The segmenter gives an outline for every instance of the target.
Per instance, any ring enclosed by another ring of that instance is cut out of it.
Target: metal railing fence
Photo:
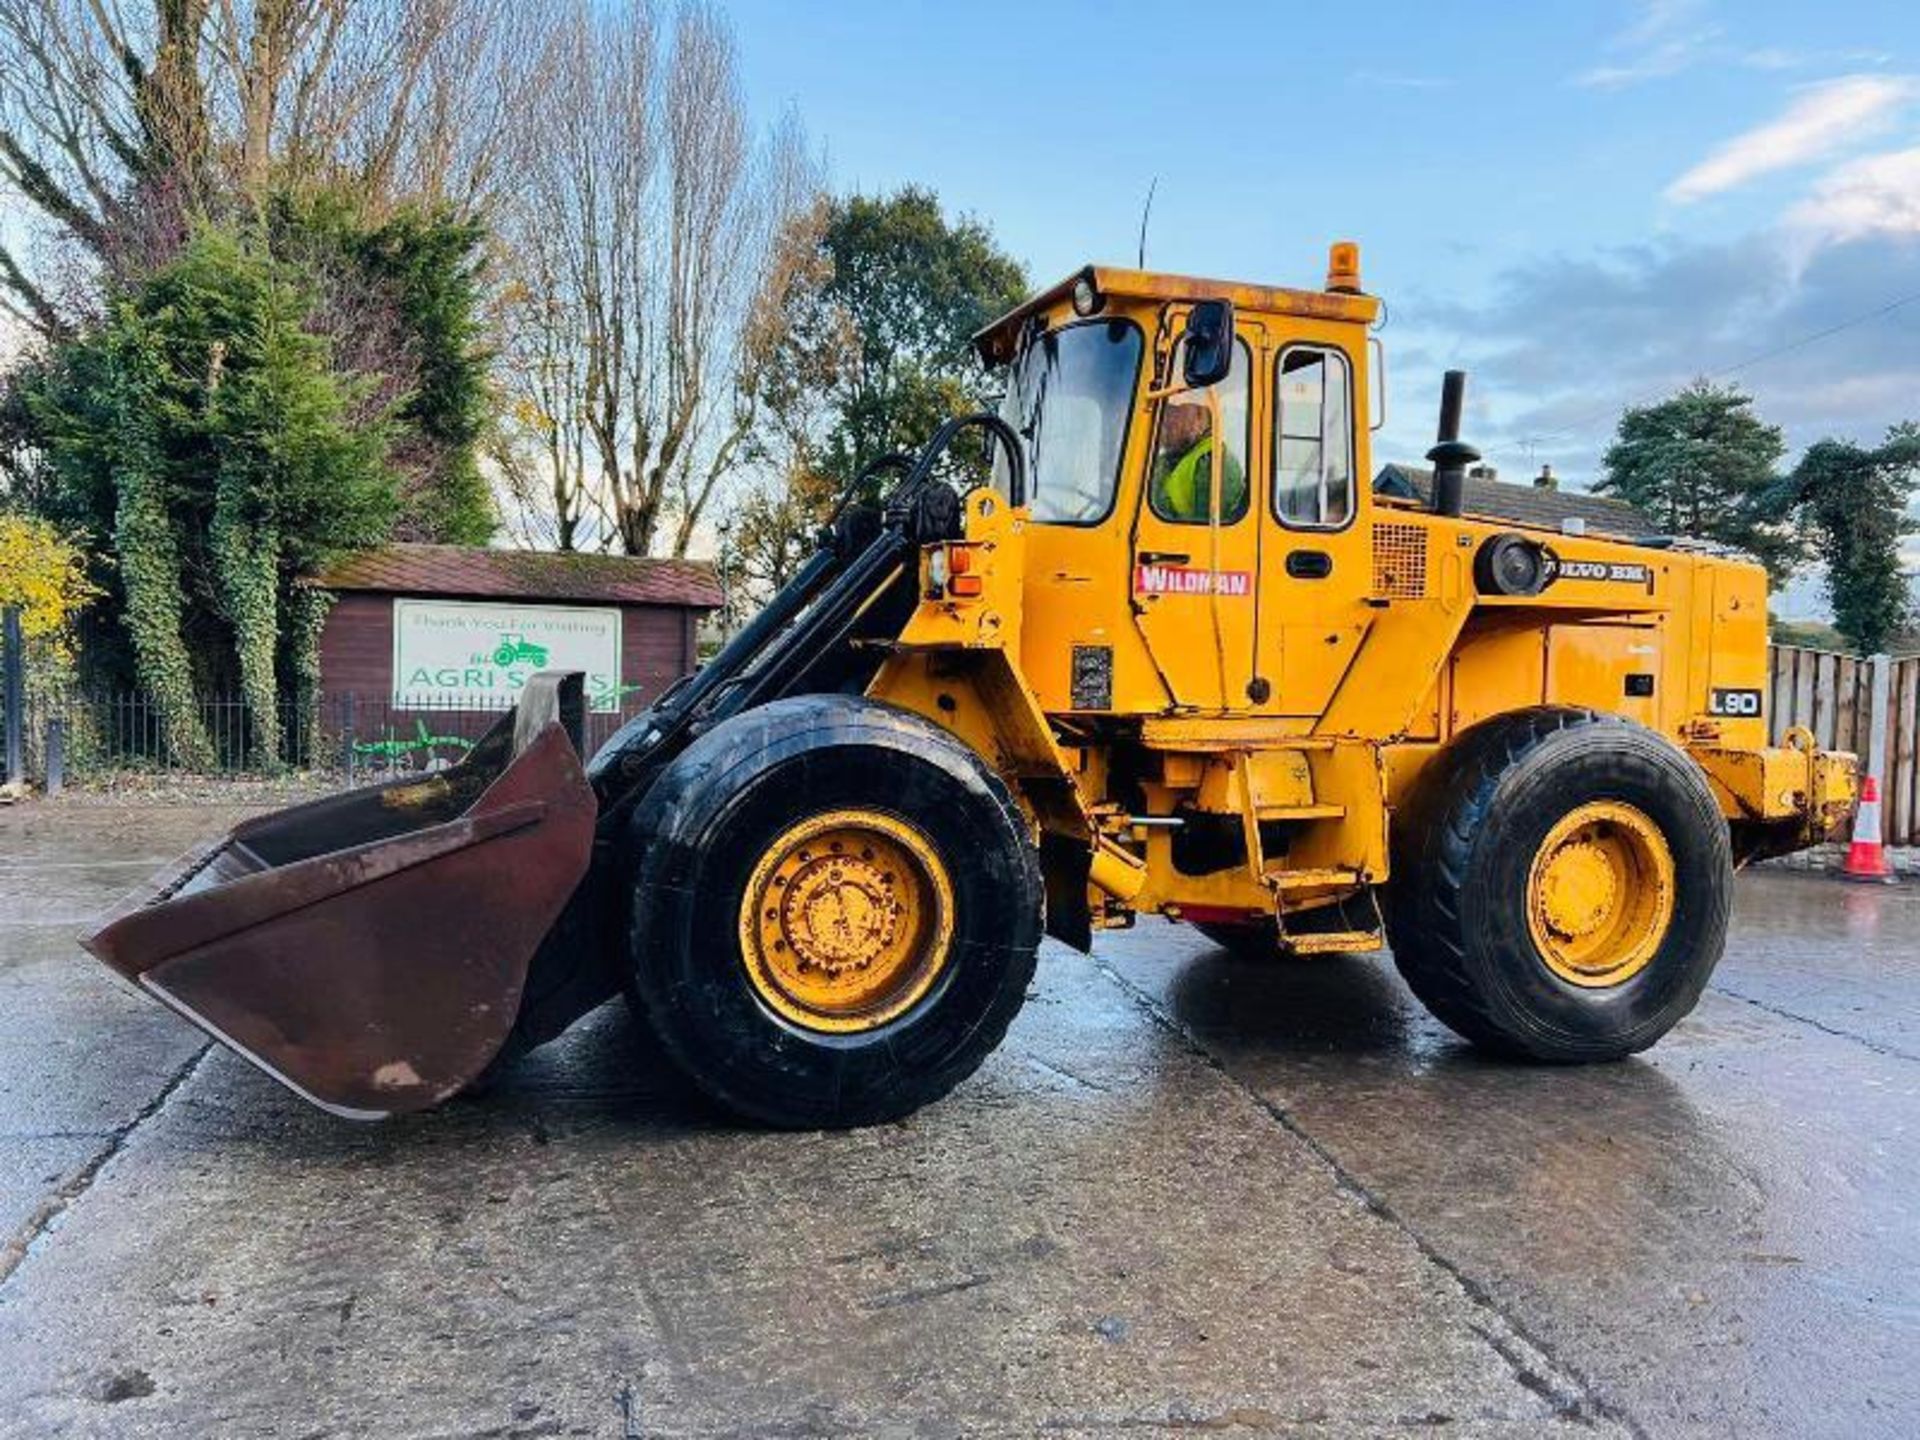
[[[352,783],[441,768],[458,760],[512,704],[506,699],[497,704],[396,702],[388,695],[345,692],[279,699],[269,727],[260,723],[259,709],[241,695],[219,695],[196,698],[194,711],[207,746],[208,763],[191,763],[170,743],[162,710],[148,695],[125,691],[73,691],[53,694],[28,693],[23,709],[27,775],[42,784],[55,767],[68,782],[138,774],[185,774],[246,777],[307,773]],[[588,755],[649,703],[638,694],[624,696],[617,709],[587,713],[584,740]]]

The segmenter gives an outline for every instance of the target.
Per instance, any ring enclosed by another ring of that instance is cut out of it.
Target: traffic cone
[[[1877,777],[1869,773],[1862,781],[1860,799],[1853,827],[1853,835],[1842,874],[1849,879],[1868,882],[1893,883],[1896,877],[1882,844],[1881,804]]]

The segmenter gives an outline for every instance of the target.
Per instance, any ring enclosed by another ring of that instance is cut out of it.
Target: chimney
[[[1533,482],[1535,488],[1552,491],[1557,490],[1558,482],[1550,464],[1543,463],[1539,474]]]

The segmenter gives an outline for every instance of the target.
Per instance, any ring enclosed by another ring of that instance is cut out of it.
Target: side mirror
[[[1235,320],[1232,303],[1221,299],[1198,302],[1189,312],[1184,339],[1183,383],[1189,389],[1203,389],[1218,383],[1228,377],[1233,359]]]

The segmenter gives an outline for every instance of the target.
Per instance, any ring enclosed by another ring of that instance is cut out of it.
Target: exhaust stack
[[[1425,457],[1433,464],[1432,509],[1437,514],[1456,517],[1462,514],[1464,506],[1464,485],[1468,467],[1482,458],[1476,447],[1459,440],[1459,434],[1464,406],[1467,375],[1463,370],[1449,370],[1444,374],[1437,440]]]

